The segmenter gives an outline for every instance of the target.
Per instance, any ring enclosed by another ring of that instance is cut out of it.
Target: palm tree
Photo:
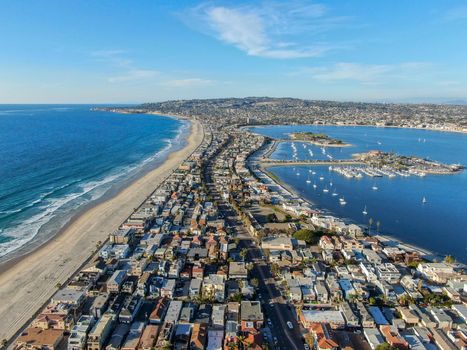
[[[227,348],[230,350],[238,350],[239,348],[238,344],[234,342],[228,342],[227,344]]]
[[[420,278],[417,284],[417,290],[420,292],[422,292],[423,288],[423,282]]]
[[[349,299],[351,300],[348,300],[352,303],[356,303],[357,302],[359,298],[358,299],[358,295],[354,294],[352,294]]]
[[[246,341],[247,337],[243,335],[239,335],[237,338],[238,344],[239,344],[239,348],[246,349],[250,348],[249,347],[249,345]]]
[[[243,248],[240,252],[239,255],[244,259],[246,256],[248,252],[248,249],[247,248]]]
[[[161,350],[171,350],[172,348],[172,344],[170,342],[166,342],[162,347]]]
[[[369,234],[370,236],[371,228],[371,227],[373,223],[373,218],[369,218],[368,235]]]
[[[455,258],[451,255],[446,255],[446,257],[444,259],[445,262],[449,264],[451,264],[455,263]]]

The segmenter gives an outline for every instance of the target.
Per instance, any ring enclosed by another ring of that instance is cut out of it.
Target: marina
[[[413,175],[421,176],[422,177],[426,175],[425,173],[412,173],[405,171],[397,171],[389,169],[380,169],[372,167],[351,167],[353,166],[345,167],[336,167],[330,166],[329,170],[337,173],[347,178],[362,178],[363,176],[374,177],[381,177],[385,176],[389,178],[393,178],[397,176],[407,177]]]
[[[467,247],[467,240],[462,229],[467,223],[463,212],[467,206],[467,176],[465,171],[456,172],[449,176],[402,170],[395,170],[389,167],[374,167],[352,158],[352,154],[366,152],[377,149],[382,151],[413,155],[425,159],[434,159],[447,164],[467,164],[466,135],[428,131],[400,129],[387,129],[363,127],[297,126],[282,126],[280,127],[255,127],[255,131],[261,130],[263,134],[274,138],[289,133],[295,128],[301,130],[312,129],[327,133],[351,143],[353,147],[339,148],[325,148],[326,154],[331,154],[335,158],[331,162],[323,153],[322,149],[315,145],[308,145],[306,149],[300,146],[300,142],[294,141],[293,149],[290,142],[278,142],[267,160],[263,160],[262,165],[283,183],[288,185],[298,194],[313,203],[316,208],[367,227],[370,219],[375,223],[380,222],[379,233],[387,235],[411,244],[443,254],[452,253],[463,261]],[[427,142],[417,142],[419,137]],[[310,157],[310,150],[314,156]]]
[[[64,2],[48,1],[5,1],[0,12],[3,38],[0,97],[0,350],[467,350],[467,169],[467,81],[464,46],[459,38],[467,36],[466,1],[284,1],[77,1],[63,7]]]

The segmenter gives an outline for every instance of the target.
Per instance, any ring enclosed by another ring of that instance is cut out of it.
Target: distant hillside
[[[196,116],[216,122],[231,124],[283,124],[287,123],[312,124],[361,125],[395,126],[406,127],[429,128],[444,130],[453,130],[464,131],[467,127],[467,105],[442,104],[384,103],[345,102],[314,100],[305,100],[294,98],[248,97],[244,98],[229,98],[178,100],[155,103],[148,103],[135,107],[143,111],[191,117]]]

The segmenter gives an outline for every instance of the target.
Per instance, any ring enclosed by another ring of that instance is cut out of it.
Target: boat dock
[[[289,160],[267,159],[263,159],[259,161],[264,167],[279,166],[311,165],[331,165],[335,164],[344,165],[354,165],[365,164],[359,161],[350,159],[338,160],[334,159],[326,160],[327,159],[319,160]]]

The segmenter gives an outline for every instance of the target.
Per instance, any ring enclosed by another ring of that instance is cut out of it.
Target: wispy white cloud
[[[401,80],[414,79],[419,74],[430,69],[433,64],[425,62],[408,62],[396,64],[365,64],[344,62],[340,62],[331,66],[303,68],[298,71],[291,73],[291,75],[308,75],[313,79],[325,82],[348,81],[352,81],[367,85],[382,84],[393,79]]]
[[[183,88],[190,87],[213,85],[214,81],[206,79],[196,78],[189,78],[185,79],[176,79],[167,81],[165,85],[169,87]]]
[[[144,69],[137,67],[131,59],[125,57],[126,50],[113,49],[111,50],[100,50],[91,52],[91,56],[113,67],[117,72],[113,75],[107,78],[107,81],[111,83],[117,83],[149,79],[161,74],[156,70]]]
[[[393,68],[389,65],[368,65],[342,62],[329,67],[320,67],[303,69],[302,73],[308,73],[313,78],[317,80],[326,81],[351,80],[366,83],[373,83],[379,80],[383,76],[390,72]]]
[[[182,19],[191,26],[215,37],[224,43],[232,45],[251,56],[255,56],[280,59],[314,57],[319,56],[330,50],[337,49],[339,45],[332,45],[312,38],[318,33],[329,30],[346,18],[327,16],[327,9],[324,5],[300,1],[291,1],[286,3],[269,2],[263,5],[253,6],[218,6],[210,4],[203,4],[183,14]],[[313,45],[308,43],[314,40]]]
[[[154,70],[132,69],[129,70],[120,75],[114,76],[108,78],[108,81],[112,83],[123,82],[138,80],[147,79],[159,75],[159,72]]]

